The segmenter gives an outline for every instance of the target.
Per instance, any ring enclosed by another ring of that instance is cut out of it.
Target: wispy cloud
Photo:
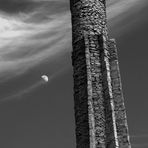
[[[138,134],[136,135],[132,135],[129,137],[134,139],[137,138],[148,138],[148,134]]]
[[[55,56],[57,56],[62,52],[63,52],[68,48],[66,48],[70,43],[70,25],[69,16],[66,11],[63,15],[56,16],[53,20],[49,18],[46,22],[39,24],[38,24],[27,22],[21,20],[17,20],[13,18],[0,18],[1,25],[0,30],[1,30],[0,39],[1,44],[0,45],[0,70],[1,76],[6,77],[7,75],[11,76],[25,72],[26,70],[43,62],[48,59],[48,61]],[[11,75],[8,75],[10,71]]]
[[[4,13],[4,9],[1,9],[0,18],[0,52],[0,79],[3,80],[11,77],[25,72],[29,69],[40,64],[41,63],[48,60],[55,59],[59,55],[69,50],[70,53],[71,49],[71,25],[70,21],[71,21],[69,9],[68,4],[68,0],[59,1],[59,0],[54,1],[48,0],[49,1],[37,0],[23,2],[27,5],[25,5],[24,11],[19,10],[13,16],[9,10],[7,6]],[[119,21],[121,21],[122,17],[126,17],[130,13],[131,9],[135,9],[140,8],[144,5],[145,1],[137,0],[129,0],[125,1],[121,0],[109,0],[108,3],[108,13],[109,21],[112,26]],[[33,11],[26,12],[28,3],[31,2],[34,7]],[[37,3],[42,3],[42,5],[37,5]],[[11,0],[11,3],[15,1]],[[50,3],[50,5],[47,4]]]
[[[55,79],[53,78],[55,78],[62,73],[66,71],[65,70],[68,68],[63,68],[65,69],[60,69],[57,71],[52,73],[48,78],[48,82],[45,82],[45,80],[43,80],[42,76],[36,81],[31,84],[28,85],[20,89],[15,92],[10,94],[5,97],[0,98],[0,104],[8,101],[14,100],[18,99],[16,100],[20,100],[25,97],[23,96],[37,89],[38,88],[42,87],[40,86],[45,86],[53,80]]]
[[[148,134],[146,133],[142,134],[136,134],[130,135],[131,143],[133,148],[147,148],[148,146],[148,141],[147,143],[148,138]]]
[[[137,8],[139,7],[140,9],[142,5],[143,7],[143,3],[145,3],[145,1],[143,0],[144,1],[138,0],[125,0],[127,1],[119,0],[111,0],[113,1],[109,1],[107,2],[108,6],[108,15],[110,19],[116,18],[117,20],[122,14],[122,16],[127,15],[128,15],[135,9],[131,9],[136,7]]]
[[[27,88],[26,89],[22,89],[22,90],[16,93],[1,99],[0,98],[0,103],[4,103],[4,102],[16,99],[21,99],[22,97],[23,96],[36,89],[45,83],[44,81],[40,79],[40,80],[33,84]]]
[[[124,22],[127,18],[129,18],[127,24],[132,24],[134,20],[132,19],[135,19],[135,14],[137,17],[137,19],[139,19],[138,16],[139,14],[137,13],[141,13],[141,11],[144,7],[148,5],[148,1],[146,0],[125,0],[127,1],[119,0],[108,0],[107,3],[107,15],[109,19],[109,24],[112,28],[113,27],[117,25],[118,30],[120,31],[124,30],[125,29],[124,26],[119,25],[118,27],[119,22],[121,25],[123,21]],[[123,32],[119,32],[121,33]]]
[[[148,143],[143,143],[139,144],[132,144],[132,148],[147,148],[148,147]]]

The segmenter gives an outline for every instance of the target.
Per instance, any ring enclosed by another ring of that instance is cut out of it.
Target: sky
[[[69,0],[1,0],[0,3],[0,93],[0,147],[5,148],[65,148],[75,148],[75,142],[73,98],[73,81],[72,74],[71,53],[72,49],[71,40],[71,18],[69,8]],[[129,128],[131,142],[133,148],[148,148],[148,120],[147,116],[148,108],[147,106],[148,102],[147,86],[148,82],[148,70],[147,66],[148,60],[147,56],[148,54],[147,46],[148,34],[148,21],[147,17],[148,11],[148,0],[107,0],[107,7],[108,27],[110,38],[115,38],[117,43],[121,75]],[[41,78],[42,75],[48,75],[50,81],[46,84]]]

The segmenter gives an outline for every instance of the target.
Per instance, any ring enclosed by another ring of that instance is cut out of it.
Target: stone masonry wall
[[[84,35],[84,30],[86,34],[92,35],[96,35],[103,34],[107,36],[106,18],[106,11],[105,4],[105,0],[70,0],[70,6],[72,17],[72,27],[73,41],[74,43],[81,39]]]
[[[91,92],[89,95],[88,103],[89,107],[88,109],[89,111],[89,124],[91,128],[89,129],[90,131],[90,147],[96,148],[96,146],[99,148],[105,148],[105,143],[106,138],[105,131],[105,121],[104,104],[103,91],[102,80],[101,65],[101,61],[100,57],[101,53],[101,50],[98,49],[102,47],[99,44],[98,36],[89,36],[85,35],[86,54],[86,60],[87,70],[89,71],[87,75],[88,75],[88,80],[87,78],[88,84],[91,84],[89,88],[88,86],[88,91],[92,91]],[[92,127],[91,125],[93,125],[93,129]],[[91,111],[92,109],[92,113]]]
[[[72,56],[74,84],[74,94],[75,110],[76,132],[76,136],[77,148],[130,148],[128,132],[124,102],[122,94],[120,78],[115,42],[108,39],[108,34],[106,24],[106,13],[105,0],[70,0],[70,6],[72,17],[72,39],[73,49]]]
[[[127,121],[126,112],[124,104],[124,100],[122,90],[120,74],[118,60],[116,44],[114,39],[112,39],[108,41],[108,50],[110,54],[110,58],[109,63],[110,61],[111,78],[112,85],[113,97],[115,108],[116,125],[117,129],[117,134],[119,143],[119,147],[122,148],[130,148],[131,146],[129,140],[128,128]]]
[[[73,45],[73,49],[74,47],[75,49],[72,54],[73,68],[74,86],[74,103],[75,113],[76,131],[76,138],[77,148],[90,148],[89,135],[89,130],[88,111],[88,101],[87,82],[87,70],[86,66],[85,47],[85,41],[83,37],[80,41]]]

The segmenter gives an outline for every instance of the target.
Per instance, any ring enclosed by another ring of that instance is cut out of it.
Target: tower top
[[[99,35],[103,34],[103,35],[107,36],[106,13],[106,7],[105,0],[70,0],[70,7],[72,14],[73,33],[74,40],[76,41],[80,39],[84,34],[84,32],[89,35]]]

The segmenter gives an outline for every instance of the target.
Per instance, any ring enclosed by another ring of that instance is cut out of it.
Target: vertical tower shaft
[[[106,24],[106,13],[105,0],[70,0],[70,6],[72,17],[72,38],[73,46],[72,59],[74,75],[74,96],[75,110],[76,132],[76,136],[77,148],[130,148],[127,123],[123,97],[122,93],[118,63],[115,41],[108,39],[108,35]]]

